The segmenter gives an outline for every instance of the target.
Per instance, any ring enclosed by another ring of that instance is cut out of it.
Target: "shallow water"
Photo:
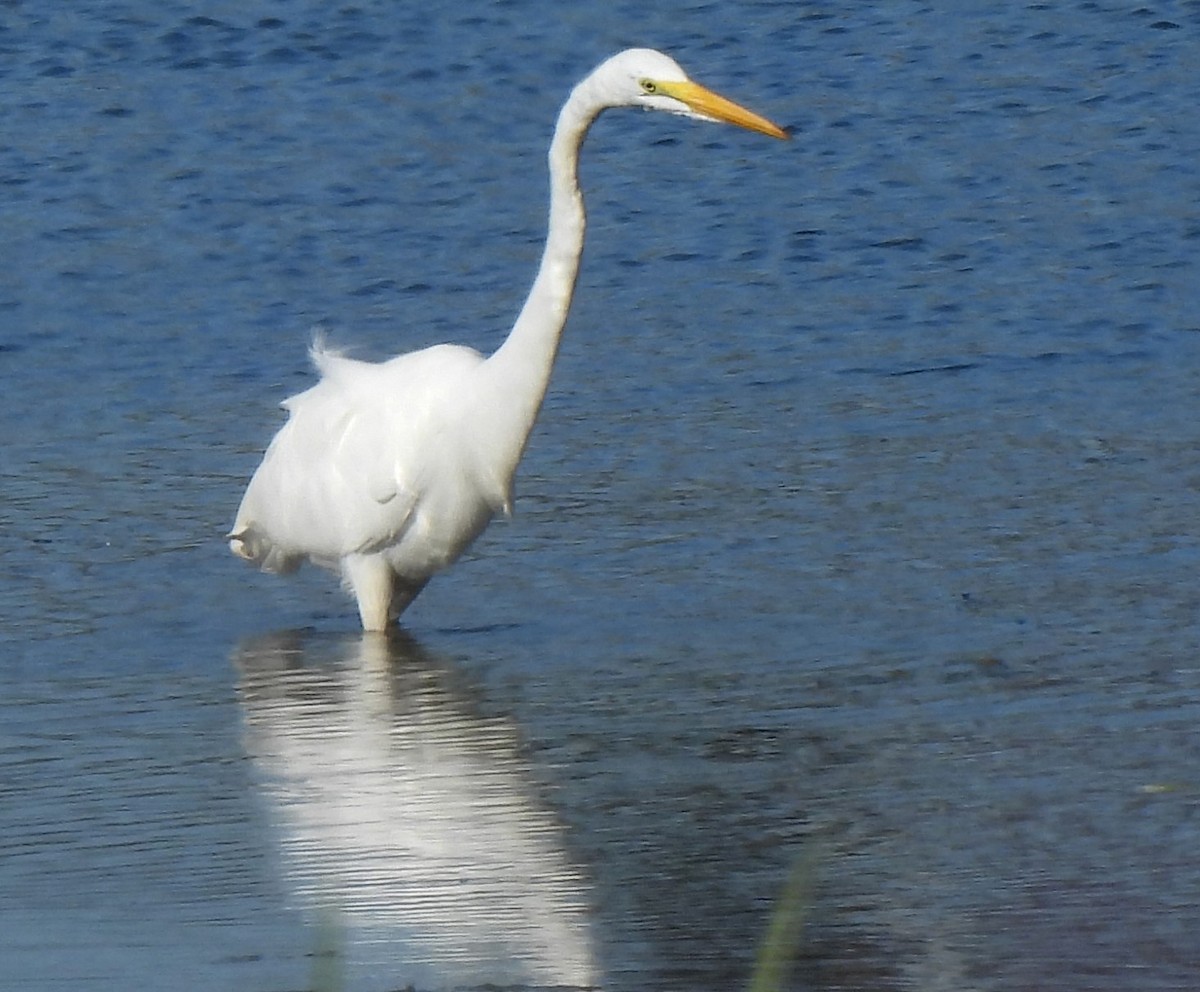
[[[1195,469],[1200,332],[1197,17],[1190,7],[861,5],[849,11],[793,5],[436,5],[402,13],[387,5],[129,3],[0,13],[3,393],[0,729],[0,988],[427,989],[481,985],[723,989],[745,985],[783,883],[797,862],[812,874],[790,984],[804,989],[1193,989],[1200,974],[1198,834],[1200,473]],[[221,538],[287,395],[311,382],[303,350],[314,326],[371,357],[447,339],[493,348],[516,310],[540,251],[548,126],[568,84],[610,52],[633,42],[669,48],[700,79],[797,129],[791,145],[653,116],[610,114],[584,153],[590,236],[577,300],[545,410],[518,481],[518,511],[422,595],[390,642],[358,635],[352,608],[328,576],[260,577],[230,557]]]

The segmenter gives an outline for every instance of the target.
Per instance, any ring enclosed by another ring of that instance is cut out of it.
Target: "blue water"
[[[629,991],[744,988],[785,878],[797,863],[810,874],[788,988],[869,990],[1193,990],[1200,979],[1200,734],[1200,426],[1200,13],[1190,4],[602,4],[96,2],[6,5],[0,13],[0,417],[0,575],[0,989],[270,990],[569,986]],[[304,351],[314,328],[372,358],[449,339],[491,350],[517,311],[540,251],[545,209],[543,161],[553,115],[575,78],[630,43],[666,48],[701,80],[795,129],[791,144],[658,116],[611,113],[595,129],[583,161],[590,220],[584,271],[551,391],[519,478],[516,520],[495,525],[462,563],[429,585],[387,647],[359,637],[353,607],[326,574],[262,577],[231,557],[221,539],[288,395],[312,382]]]

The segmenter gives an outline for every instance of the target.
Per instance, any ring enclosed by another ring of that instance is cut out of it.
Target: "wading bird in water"
[[[549,153],[550,213],[544,253],[530,293],[506,341],[488,358],[467,347],[442,344],[376,363],[353,360],[316,343],[311,355],[321,378],[316,385],[284,402],[290,416],[270,445],[243,498],[229,537],[232,552],[270,572],[288,573],[307,560],[338,572],[356,599],[364,630],[382,631],[401,614],[435,573],[451,565],[497,515],[511,512],[514,474],[542,404],[573,294],[584,241],[585,213],[577,169],[580,148],[592,123],[604,109],[627,106],[664,111],[701,120],[725,122],[781,139],[789,135],[775,124],[693,82],[672,58],[650,49],[630,49],[611,57],[575,86],[559,114]]]

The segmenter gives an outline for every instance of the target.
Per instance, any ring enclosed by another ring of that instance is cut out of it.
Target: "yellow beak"
[[[786,131],[765,118],[691,81],[679,82],[657,82],[657,92],[671,97],[685,104],[696,113],[715,120],[729,123],[777,138],[786,140],[791,137]]]

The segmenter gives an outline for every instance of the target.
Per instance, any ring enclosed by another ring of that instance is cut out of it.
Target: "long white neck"
[[[491,453],[508,474],[507,485],[533,428],[545,394],[573,296],[583,248],[585,229],[585,211],[578,180],[578,155],[586,133],[603,106],[591,93],[586,79],[575,88],[559,115],[549,153],[550,201],[548,232],[542,260],[527,300],[505,342],[481,367],[491,426],[488,435],[502,450]]]

